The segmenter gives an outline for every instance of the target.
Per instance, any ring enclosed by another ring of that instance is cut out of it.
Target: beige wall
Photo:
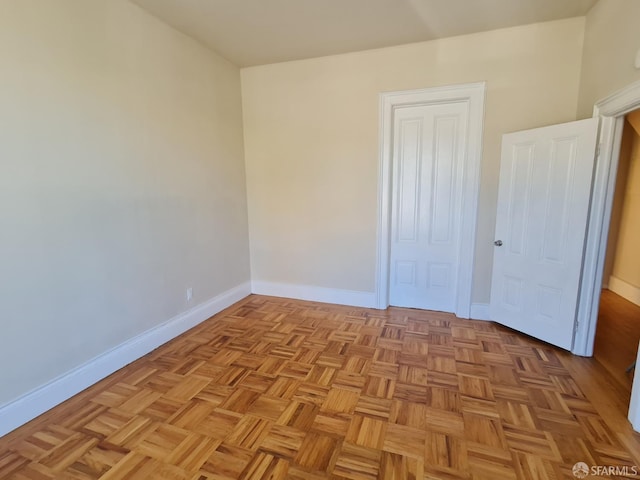
[[[124,0],[60,0],[53,2],[24,0],[0,3],[0,313],[3,329],[0,339],[0,405],[193,306],[249,279],[247,196],[249,204],[252,279],[360,291],[374,291],[377,207],[378,145],[378,93],[383,92],[486,80],[488,85],[473,301],[488,302],[501,134],[589,115],[594,102],[640,77],[632,62],[640,45],[636,32],[640,7],[638,0],[601,0],[584,19],[571,19],[377,50],[242,69],[242,82],[248,195],[245,191],[240,73],[236,67]],[[187,304],[184,289],[194,287],[194,300]]]
[[[578,117],[583,118],[591,117],[594,104],[614,92],[635,81],[640,79],[640,71],[633,66],[637,50],[640,49],[640,37],[637,32],[640,21],[640,0],[600,0],[590,11],[586,18],[582,71],[580,87]]]
[[[487,80],[486,110],[473,297],[474,301],[485,303],[489,300],[501,135],[507,132],[575,119],[583,37],[584,18],[576,18],[398,47],[242,69],[242,87],[250,228],[252,280],[298,284],[361,291],[373,291],[375,286],[378,158],[378,96],[381,92]]]
[[[629,133],[631,137],[631,145],[628,163],[628,173],[626,185],[619,185],[624,194],[623,204],[619,224],[614,261],[611,275],[640,289],[640,250],[638,246],[640,242],[640,135],[631,128]]]
[[[0,2],[0,273],[0,405],[9,401],[183,311],[249,279],[248,246],[239,69],[124,0],[59,0],[53,1],[21,0]],[[193,286],[194,300],[187,305],[184,288]]]

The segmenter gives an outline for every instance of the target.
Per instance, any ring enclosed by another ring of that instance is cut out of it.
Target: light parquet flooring
[[[448,314],[394,308],[380,311],[257,296],[251,296],[0,440],[0,479],[164,479],[179,480],[282,479],[318,480],[415,479],[423,480],[572,479],[573,464],[629,466],[639,465],[638,437],[624,420],[628,396],[607,381],[601,367],[591,359],[581,359],[488,322],[459,320]]]

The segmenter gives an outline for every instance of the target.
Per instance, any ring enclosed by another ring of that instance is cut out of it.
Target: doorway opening
[[[382,93],[380,97],[380,161],[378,198],[379,204],[376,281],[377,308],[384,309],[390,305],[390,291],[392,284],[418,298],[418,290],[449,289],[449,301],[446,305],[418,304],[397,305],[450,311],[460,318],[470,318],[473,269],[475,245],[484,113],[485,82],[405,91]],[[399,258],[397,245],[404,242],[409,247],[448,246],[449,261],[443,262],[428,256],[429,252],[402,251],[408,258]],[[436,233],[426,238],[424,225],[420,224],[425,216],[431,221],[436,218],[438,228],[428,230]],[[443,161],[427,161],[433,152]],[[431,150],[424,150],[423,141],[427,141]],[[433,215],[434,204],[438,204],[437,215]],[[428,191],[428,196],[421,193],[422,186]],[[400,214],[393,209],[402,207]],[[433,294],[432,299],[441,296]]]
[[[586,235],[584,257],[574,339],[572,353],[583,356],[592,356],[593,354],[605,263],[610,222],[613,207],[619,160],[626,115],[631,112],[640,108],[640,80],[600,101],[594,107],[594,117],[599,118],[600,122],[598,154],[595,166],[588,225]],[[640,411],[639,409],[638,425],[640,428]]]
[[[620,147],[619,156],[603,272],[603,289],[601,293],[594,347],[594,356],[627,390],[631,389],[633,368],[640,339],[640,249],[640,181],[640,110],[635,110],[625,116]]]
[[[585,249],[575,334],[572,352],[577,355],[592,356],[594,347],[598,317],[609,231],[621,147],[626,115],[640,108],[640,80],[597,103],[594,108],[594,117],[600,118],[599,152],[595,167],[588,227],[586,232]],[[635,431],[640,431],[640,376],[636,370],[633,378],[628,417]]]

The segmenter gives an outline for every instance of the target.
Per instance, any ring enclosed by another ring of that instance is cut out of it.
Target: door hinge
[[[601,144],[597,144],[596,149],[596,158],[599,158],[601,150]]]

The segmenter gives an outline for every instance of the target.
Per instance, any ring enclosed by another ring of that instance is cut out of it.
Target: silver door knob
[[[494,245],[499,247],[503,245],[503,242],[500,240],[496,240],[495,242],[494,240]]]

